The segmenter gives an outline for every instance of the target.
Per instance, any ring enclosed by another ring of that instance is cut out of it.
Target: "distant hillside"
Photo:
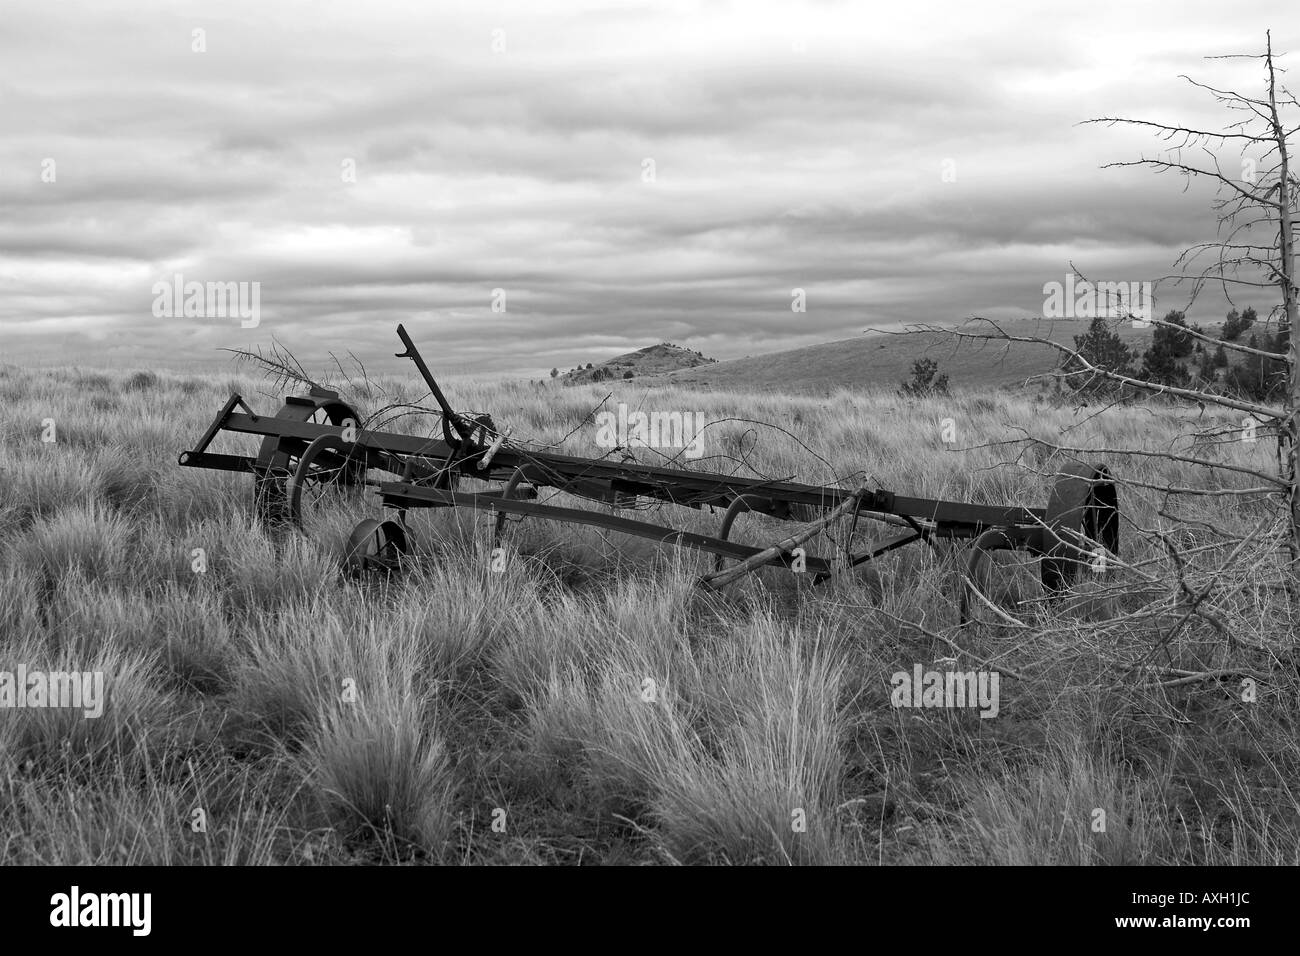
[[[717,360],[703,356],[699,351],[693,351],[668,343],[662,343],[618,356],[601,363],[563,373],[559,380],[566,385],[575,385],[612,379],[637,378],[645,376],[662,376],[682,370],[715,365]]]
[[[876,387],[895,387],[910,378],[912,362],[924,356],[935,360],[954,387],[1001,387],[1019,384],[1031,376],[1049,372],[1056,364],[1060,354],[1048,346],[962,340],[937,332],[893,334],[867,332],[859,337],[690,368],[649,379],[643,384],[678,384],[711,389],[780,392],[803,394],[829,394],[839,389],[860,390]],[[1042,337],[1072,347],[1073,337],[1086,331],[1088,319],[1051,321],[1031,320],[1000,323],[1009,334]],[[1139,352],[1149,346],[1153,329],[1125,326],[1119,331],[1124,341]],[[1208,334],[1218,333],[1207,326]]]

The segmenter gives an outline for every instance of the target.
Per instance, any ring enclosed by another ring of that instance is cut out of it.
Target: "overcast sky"
[[[1282,0],[1249,4],[1241,14],[1224,2],[1042,4],[1027,2],[828,3],[306,2],[75,2],[5,3],[0,48],[0,362],[46,355],[129,364],[207,361],[218,347],[282,343],[304,357],[346,348],[365,358],[395,351],[394,325],[406,322],[436,369],[538,375],[666,339],[723,359],[856,335],[870,325],[1040,314],[1043,282],[1064,278],[1069,261],[1093,277],[1128,281],[1163,275],[1182,246],[1214,235],[1206,193],[1141,171],[1098,169],[1158,145],[1130,131],[1074,125],[1089,117],[1121,114],[1220,128],[1224,115],[1177,74],[1258,92],[1258,67],[1201,60],[1205,55],[1258,51],[1270,26],[1276,49],[1300,49],[1300,17]],[[260,282],[260,325],[244,330],[237,318],[154,316],[154,283],[187,280]],[[1217,297],[1191,314],[1202,321],[1222,317]],[[793,288],[806,289],[807,313],[791,312]],[[493,289],[505,290],[505,312],[493,312]],[[1157,308],[1182,304],[1170,289]]]

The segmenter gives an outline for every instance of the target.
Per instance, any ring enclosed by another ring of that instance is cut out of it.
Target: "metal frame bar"
[[[178,460],[179,464],[184,466],[226,471],[245,471],[254,472],[257,468],[257,457],[211,453],[195,451],[181,453]]]
[[[379,485],[384,505],[392,508],[427,507],[465,507],[497,513],[515,514],[604,528],[660,542],[690,547],[743,561],[766,550],[713,537],[602,512],[540,504],[518,498],[503,497],[501,493],[471,493],[413,486],[403,482],[384,482]],[[806,569],[819,577],[830,577],[832,569],[828,560],[809,556],[805,558]],[[794,560],[792,555],[782,555],[771,560],[769,564],[790,567]]]
[[[853,493],[845,489],[696,472],[645,465],[617,464],[552,453],[534,453],[503,447],[495,455],[490,468],[480,473],[471,460],[478,457],[479,448],[456,460],[456,451],[442,440],[361,429],[356,435],[355,447],[396,457],[452,458],[452,467],[467,476],[502,481],[521,467],[528,469],[531,483],[611,499],[619,495],[641,496],[689,507],[726,506],[740,496],[750,496],[771,502],[770,508],[754,509],[782,516],[792,504],[832,509]],[[1045,509],[970,504],[903,496],[879,489],[862,500],[857,512],[868,517],[901,519],[920,531],[945,537],[974,537],[984,530],[999,527],[1041,528]],[[307,442],[325,434],[341,435],[344,427],[232,412],[242,400],[233,395],[196,449],[181,456],[185,465],[231,469],[232,463],[200,455],[219,429]]]

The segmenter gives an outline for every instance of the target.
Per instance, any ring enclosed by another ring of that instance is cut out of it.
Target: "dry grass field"
[[[392,579],[358,583],[339,575],[341,547],[356,521],[381,510],[371,494],[343,495],[303,533],[262,527],[253,515],[251,478],[177,466],[232,389],[268,413],[280,406],[256,379],[0,367],[0,669],[103,670],[108,702],[99,720],[57,708],[0,710],[0,863],[105,864],[511,863],[1080,864],[1300,864],[1300,754],[1294,633],[1276,589],[1278,561],[1261,546],[1232,550],[1220,533],[1268,524],[1268,507],[1247,495],[1164,500],[1141,483],[1208,487],[1202,467],[1143,456],[1096,455],[1126,480],[1122,556],[1063,601],[1044,601],[1027,573],[1006,569],[1016,619],[956,629],[959,543],[903,548],[853,580],[815,587],[805,577],[768,569],[717,595],[693,587],[712,559],[599,531],[532,519],[511,526],[505,570],[491,570],[488,517],[468,512],[411,513],[417,557]],[[1042,507],[1056,458],[1042,446],[983,447],[1013,437],[1101,448],[1187,451],[1186,433],[1211,421],[1166,405],[1076,409],[1043,396],[976,393],[904,402],[890,391],[800,398],[618,384],[611,402],[770,422],[801,438],[813,455],[783,432],[728,420],[705,431],[705,456],[688,466],[853,485],[863,477],[900,494]],[[522,437],[599,458],[590,415],[608,388],[446,382],[457,408],[487,410]],[[890,674],[946,665],[1001,671],[1001,709],[989,720],[969,710],[893,708]],[[363,411],[421,396],[408,381],[386,380],[345,393]],[[1211,447],[1222,459],[1269,465],[1270,444]],[[664,507],[662,520],[712,532],[721,515]],[[768,544],[774,529],[742,516],[740,535]],[[212,450],[253,452],[255,442],[226,438]],[[406,419],[400,429],[428,435],[434,420]],[[942,441],[943,418],[954,420],[956,443]],[[56,441],[41,441],[45,419],[56,423]],[[1244,694],[1241,674],[1253,674],[1258,694]],[[1194,613],[1187,595],[1209,587]],[[1223,671],[1219,680],[1176,676]],[[859,525],[860,539],[888,530]]]

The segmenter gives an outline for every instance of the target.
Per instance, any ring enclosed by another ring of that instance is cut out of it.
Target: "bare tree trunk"
[[[1277,102],[1274,64],[1272,59],[1270,35],[1268,41],[1267,58],[1269,85],[1270,120],[1279,155],[1278,201],[1280,209],[1279,282],[1283,296],[1284,322],[1287,331],[1289,368],[1286,408],[1289,414],[1280,430],[1288,442],[1286,456],[1289,485],[1291,529],[1290,544],[1291,567],[1296,583],[1300,583],[1300,435],[1297,428],[1297,414],[1300,410],[1300,318],[1297,314],[1297,287],[1295,269],[1294,226],[1291,215],[1291,188],[1287,136],[1279,117]],[[1294,608],[1297,587],[1291,588]]]

